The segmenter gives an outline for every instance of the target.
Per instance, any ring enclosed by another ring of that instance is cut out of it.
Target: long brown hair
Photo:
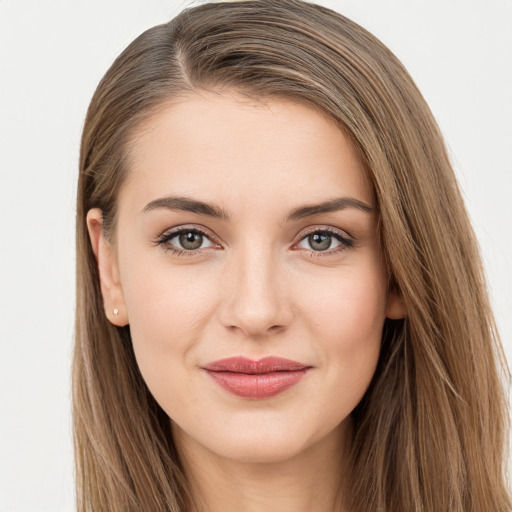
[[[331,116],[351,137],[373,185],[380,218],[382,248],[387,264],[390,285],[399,291],[408,308],[406,320],[385,322],[379,365],[369,389],[353,414],[355,428],[350,462],[349,509],[358,512],[464,512],[506,512],[512,508],[505,480],[506,400],[501,379],[509,378],[489,304],[478,250],[439,129],[419,91],[399,61],[380,41],[356,24],[329,9],[296,0],[253,0],[207,4],[186,10],[169,23],[151,28],[136,39],[115,61],[98,86],[88,110],[82,138],[77,208],[77,281],[76,340],[73,369],[74,423],[78,512],[124,511],[187,511],[187,484],[172,439],[169,419],[151,396],[138,370],[131,345],[129,326],[121,329],[110,324],[104,313],[96,263],[86,228],[86,211],[97,206],[103,212],[105,234],[115,234],[116,196],[127,173],[126,158],[130,150],[130,135],[163,103],[198,89],[234,89],[256,97],[279,96],[316,106]]]

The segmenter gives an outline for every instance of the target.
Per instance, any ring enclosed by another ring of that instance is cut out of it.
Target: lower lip
[[[229,392],[240,397],[258,400],[272,397],[281,393],[287,389],[297,384],[305,375],[308,369],[306,368],[301,370],[287,371],[280,371],[258,374],[249,374],[206,370],[212,379],[220,386]]]

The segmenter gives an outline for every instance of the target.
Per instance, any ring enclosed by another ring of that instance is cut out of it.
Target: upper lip
[[[258,360],[254,360],[247,358],[238,356],[223,359],[211,362],[203,366],[203,368],[210,371],[223,372],[243,373],[248,374],[261,374],[282,371],[296,371],[306,369],[312,366],[284,358],[273,356],[268,356]]]

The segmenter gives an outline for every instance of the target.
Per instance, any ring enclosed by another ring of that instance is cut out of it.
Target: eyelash
[[[327,234],[337,240],[340,244],[336,249],[328,249],[324,251],[315,251],[312,249],[301,249],[310,252],[310,257],[316,258],[332,256],[351,248],[355,247],[355,242],[353,238],[343,234],[339,231],[328,227],[319,229],[319,228],[312,229],[302,234],[300,239],[294,246],[306,239],[310,236],[316,234]]]
[[[211,242],[213,246],[218,245],[210,239],[214,237],[205,231],[196,227],[192,228],[183,227],[169,232],[164,233],[154,241],[157,245],[161,246],[164,251],[169,252],[176,256],[183,257],[198,255],[203,249],[189,250],[176,248],[169,244],[170,240],[184,233],[194,233],[202,236]]]
[[[175,248],[168,242],[183,233],[194,233],[202,236],[211,242],[212,246],[219,245],[212,241],[213,236],[203,230],[196,227],[190,228],[185,227],[164,233],[155,240],[155,244],[161,246],[164,251],[170,252],[174,255],[180,257],[194,256],[200,253],[203,249],[190,250]],[[311,257],[317,258],[318,257],[332,256],[355,246],[355,241],[350,237],[342,234],[333,228],[326,227],[319,229],[320,228],[313,229],[302,234],[301,238],[293,245],[297,245],[308,237],[315,234],[327,234],[332,237],[341,244],[333,250],[329,249],[322,251],[315,251],[312,249],[294,249],[297,250],[305,250],[310,252]]]

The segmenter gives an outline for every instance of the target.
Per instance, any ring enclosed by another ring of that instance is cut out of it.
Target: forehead
[[[350,140],[331,118],[318,109],[288,99],[274,98],[258,101],[234,92],[203,92],[182,98],[178,101],[164,105],[136,131],[131,141],[131,149],[128,161],[128,176],[121,195],[130,196],[132,201],[149,202],[159,195],[167,194],[192,196],[211,201],[237,203],[241,197],[249,198],[260,192],[269,204],[282,203],[323,200],[330,196],[348,195],[372,204],[372,192],[363,166]]]

